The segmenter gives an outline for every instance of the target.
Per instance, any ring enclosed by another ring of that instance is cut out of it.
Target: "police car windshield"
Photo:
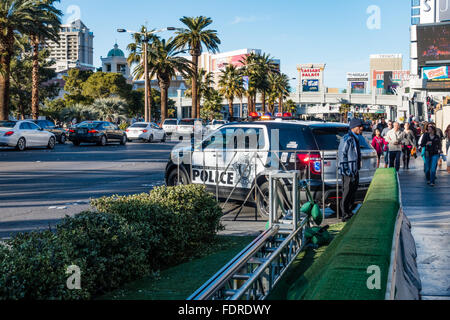
[[[324,127],[322,128],[313,128],[313,134],[320,150],[330,151],[339,149],[340,140],[350,131],[347,127]],[[363,136],[360,136],[360,143],[361,149],[369,149],[371,148],[368,144],[366,140]]]

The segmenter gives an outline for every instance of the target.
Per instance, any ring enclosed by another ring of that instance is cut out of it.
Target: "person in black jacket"
[[[421,147],[425,148],[425,171],[427,182],[430,186],[435,186],[436,174],[439,159],[442,152],[442,141],[437,133],[436,129],[433,125],[429,124],[427,127],[427,132],[425,133],[421,142]]]

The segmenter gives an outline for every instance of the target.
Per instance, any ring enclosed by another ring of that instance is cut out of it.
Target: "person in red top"
[[[379,168],[380,164],[381,157],[386,150],[387,150],[387,146],[388,144],[385,139],[381,136],[381,133],[379,129],[376,129],[375,132],[375,136],[372,141],[372,145],[376,151],[377,153],[378,162],[377,163],[377,168]]]

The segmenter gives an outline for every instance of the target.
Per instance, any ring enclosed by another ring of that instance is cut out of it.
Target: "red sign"
[[[302,68],[301,71],[302,78],[312,78],[316,79],[320,78],[321,72],[322,70],[319,68]]]

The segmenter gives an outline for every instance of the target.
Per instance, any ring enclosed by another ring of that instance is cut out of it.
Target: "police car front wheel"
[[[183,171],[175,169],[171,171],[168,177],[168,186],[186,185],[188,184],[188,180],[186,175]]]

